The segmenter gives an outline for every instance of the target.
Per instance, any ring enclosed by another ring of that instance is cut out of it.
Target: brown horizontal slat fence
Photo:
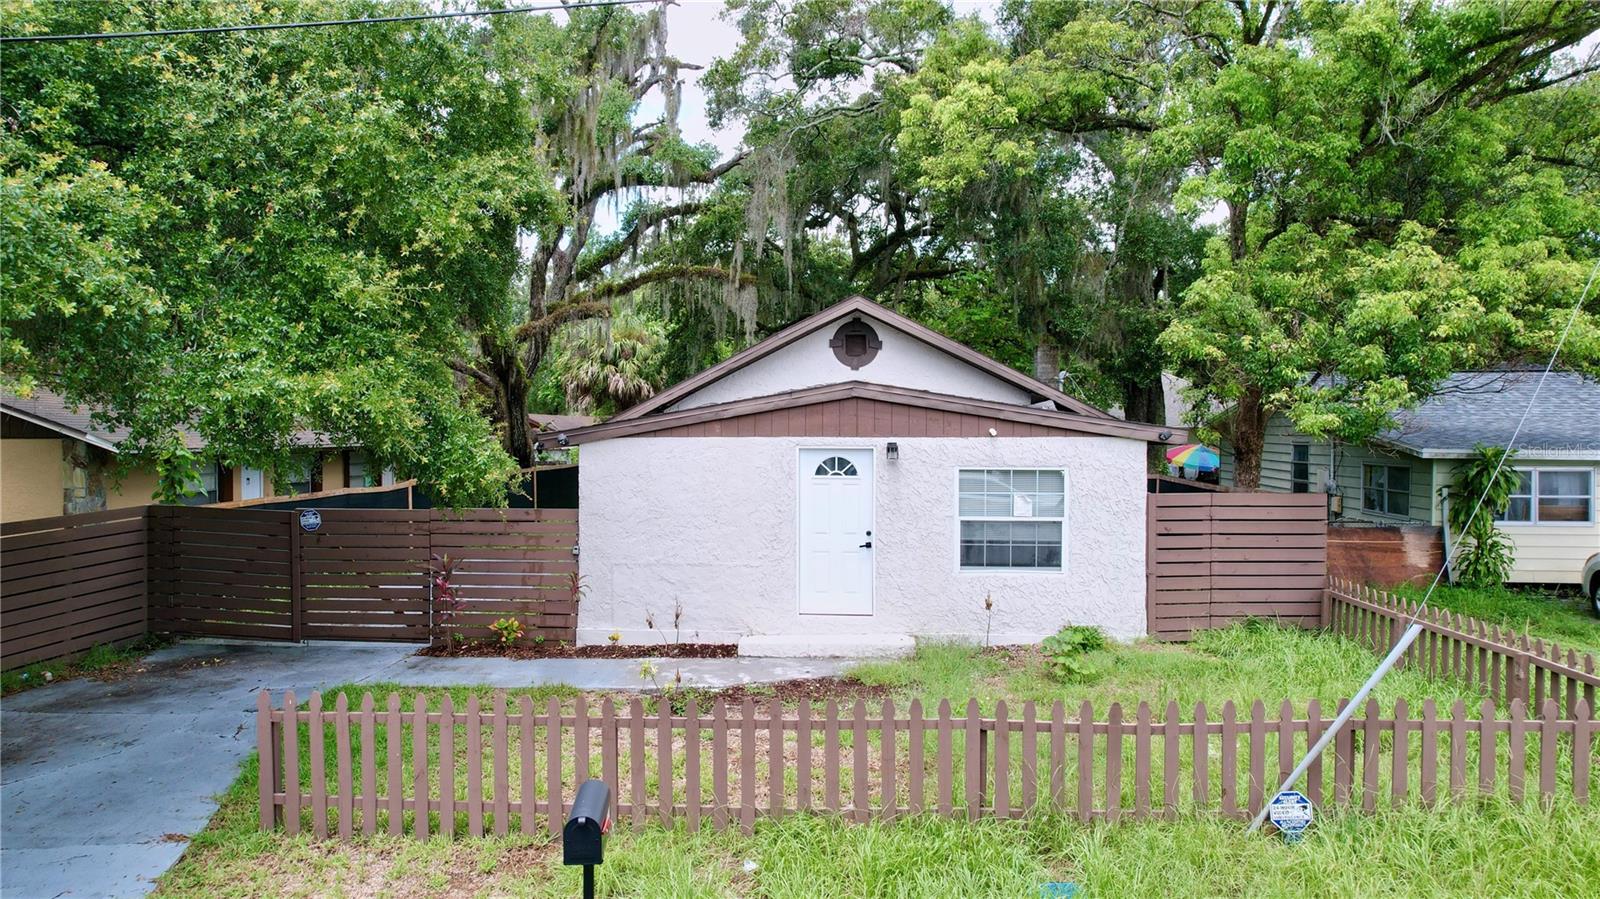
[[[578,615],[574,589],[578,572],[577,543],[577,509],[477,509],[453,513],[437,510],[430,524],[432,555],[455,562],[451,585],[462,606],[446,624],[460,637],[475,639],[493,635],[488,626],[499,618],[512,617],[522,620],[527,638],[574,640]]]
[[[298,639],[293,591],[292,512],[153,505],[150,509],[150,629],[160,633],[277,640]]]
[[[1147,623],[1149,634],[1165,640],[1187,640],[1196,630],[1223,626],[1251,616],[1311,627],[1320,626],[1323,594],[1327,581],[1327,530],[1325,497],[1321,494],[1224,491],[1148,495]]]
[[[1567,717],[1575,717],[1582,706],[1594,711],[1600,679],[1595,656],[1506,630],[1473,618],[1432,607],[1425,608],[1392,595],[1347,581],[1334,580],[1328,591],[1328,627],[1334,632],[1362,643],[1377,653],[1386,655],[1414,619],[1424,630],[1398,663],[1433,677],[1458,679],[1504,705],[1519,700],[1534,708],[1542,708],[1546,700],[1555,700]]]
[[[0,526],[0,667],[8,668],[77,655],[96,645],[138,638],[146,633],[147,509],[143,507],[6,523]]]
[[[569,701],[469,697],[461,708],[447,695],[335,696],[330,706],[315,692],[304,710],[290,692],[276,708],[265,690],[258,696],[259,826],[347,838],[360,834],[466,835],[559,832],[579,783],[596,776],[610,784],[618,826],[685,823],[688,829],[752,828],[756,819],[810,811],[860,822],[925,813],[958,818],[1016,818],[1051,809],[1086,821],[1161,818],[1196,812],[1243,818],[1254,813],[1337,712],[1310,701],[1298,715],[1293,705],[1180,709],[1172,702],[1159,714],[1144,702],[1135,709],[1049,706],[999,704],[986,716],[972,700],[965,707],[827,702],[712,704],[655,702]],[[1301,788],[1318,805],[1364,810],[1483,796],[1587,803],[1596,760],[1596,723],[1583,704],[1574,720],[1561,719],[1553,698],[1530,720],[1520,699],[1503,718],[1487,698],[1474,717],[1461,701],[1442,711],[1430,700],[1413,710],[1401,699],[1387,715],[1370,701],[1308,773]]]
[[[321,510],[321,526],[311,533],[294,524],[299,565],[297,571],[302,609],[302,634],[305,639],[397,641],[425,641],[430,634],[430,536],[435,514],[430,510],[328,510]]]
[[[151,506],[10,523],[0,526],[0,633],[0,664],[7,668],[74,655],[96,645],[157,633],[273,640],[315,639],[425,641],[433,637],[487,638],[490,624],[501,617],[522,620],[527,638],[576,639],[577,511],[569,509],[402,510],[347,509],[321,510],[321,526],[309,533],[300,527],[298,511],[169,506]],[[449,581],[461,603],[454,609],[435,601],[431,575],[436,558],[455,567]]]

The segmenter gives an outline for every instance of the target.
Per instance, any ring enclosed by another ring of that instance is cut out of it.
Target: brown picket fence
[[[1326,626],[1333,632],[1354,639],[1378,653],[1386,655],[1414,619],[1424,630],[1398,663],[1429,676],[1457,679],[1504,704],[1519,700],[1531,708],[1543,708],[1546,699],[1556,700],[1567,717],[1577,717],[1580,706],[1595,712],[1600,676],[1594,656],[1513,632],[1468,616],[1431,607],[1425,608],[1382,591],[1341,580],[1333,580],[1327,592]]]
[[[1144,702],[1128,717],[1113,703],[1101,718],[1087,701],[1071,717],[1060,700],[1043,710],[1028,701],[1014,717],[1002,700],[985,716],[974,699],[958,713],[944,700],[930,716],[918,700],[902,711],[891,700],[853,706],[715,701],[705,710],[691,697],[680,706],[655,698],[600,702],[469,697],[461,710],[445,694],[376,697],[337,694],[330,709],[316,692],[303,710],[290,692],[277,707],[265,690],[258,696],[259,827],[345,838],[378,833],[416,837],[559,832],[579,783],[596,776],[610,785],[618,824],[752,829],[756,820],[812,811],[858,822],[927,814],[969,819],[1022,817],[1051,810],[1083,821],[1162,818],[1197,812],[1242,818],[1255,812],[1332,720],[1314,700],[1297,709],[1285,700],[1271,717],[1259,700],[1241,717],[1230,701],[1215,715],[1200,703],[1186,716],[1171,702],[1159,720]],[[1583,706],[1574,720],[1560,719],[1553,699],[1531,720],[1518,700],[1504,718],[1487,698],[1474,718],[1458,700],[1444,717],[1429,699],[1416,717],[1402,699],[1387,716],[1373,701],[1335,737],[1332,750],[1310,769],[1301,789],[1316,803],[1363,810],[1491,795],[1521,801],[1587,803],[1600,726]]]

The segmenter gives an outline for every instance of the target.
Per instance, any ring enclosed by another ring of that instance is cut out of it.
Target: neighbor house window
[[[357,488],[375,486],[374,479],[375,473],[371,469],[366,453],[361,450],[351,450],[346,453],[346,486]]]
[[[1510,496],[1506,509],[1495,518],[1499,521],[1513,523],[1548,524],[1587,523],[1593,521],[1595,493],[1594,471],[1590,469],[1517,469],[1518,481]]]
[[[299,494],[318,492],[322,489],[321,476],[321,459],[316,453],[296,453],[291,461],[290,484],[292,493]]]
[[[181,501],[183,505],[203,505],[219,502],[219,465],[215,462],[203,462],[199,464],[197,476],[187,481],[184,486],[184,496]]]
[[[1363,468],[1363,510],[1397,516],[1409,516],[1410,466],[1394,466],[1365,464]]]
[[[1310,458],[1310,445],[1305,443],[1295,443],[1292,448],[1290,479],[1291,483],[1291,493],[1311,493]]]
[[[1063,530],[1065,514],[1065,476],[1061,470],[977,469],[958,472],[959,564],[965,570],[1061,570],[1063,566]]]

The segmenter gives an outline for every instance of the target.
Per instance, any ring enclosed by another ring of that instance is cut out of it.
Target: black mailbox
[[[603,862],[603,842],[611,827],[610,810],[610,790],[604,781],[592,778],[581,785],[574,800],[570,815],[565,825],[563,837],[563,862],[567,865],[595,865]]]

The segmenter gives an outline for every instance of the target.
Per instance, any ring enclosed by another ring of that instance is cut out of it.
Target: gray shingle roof
[[[1400,425],[1377,440],[1425,458],[1457,458],[1469,455],[1477,444],[1505,446],[1511,439],[1540,382],[1540,371],[1461,372],[1449,377],[1436,394],[1415,409],[1397,415]],[[1600,382],[1569,372],[1551,372],[1538,391],[1537,400],[1517,436],[1515,447],[1522,458],[1600,460]]]
[[[0,409],[64,434],[113,451],[129,434],[128,429],[103,427],[93,421],[90,408],[69,404],[62,396],[43,388],[35,388],[29,397],[24,398],[8,390],[0,391]],[[324,448],[333,446],[325,434],[308,430],[301,430],[292,435],[290,443],[295,446]],[[207,444],[198,433],[185,429],[182,432],[186,448],[193,450],[203,449]]]

